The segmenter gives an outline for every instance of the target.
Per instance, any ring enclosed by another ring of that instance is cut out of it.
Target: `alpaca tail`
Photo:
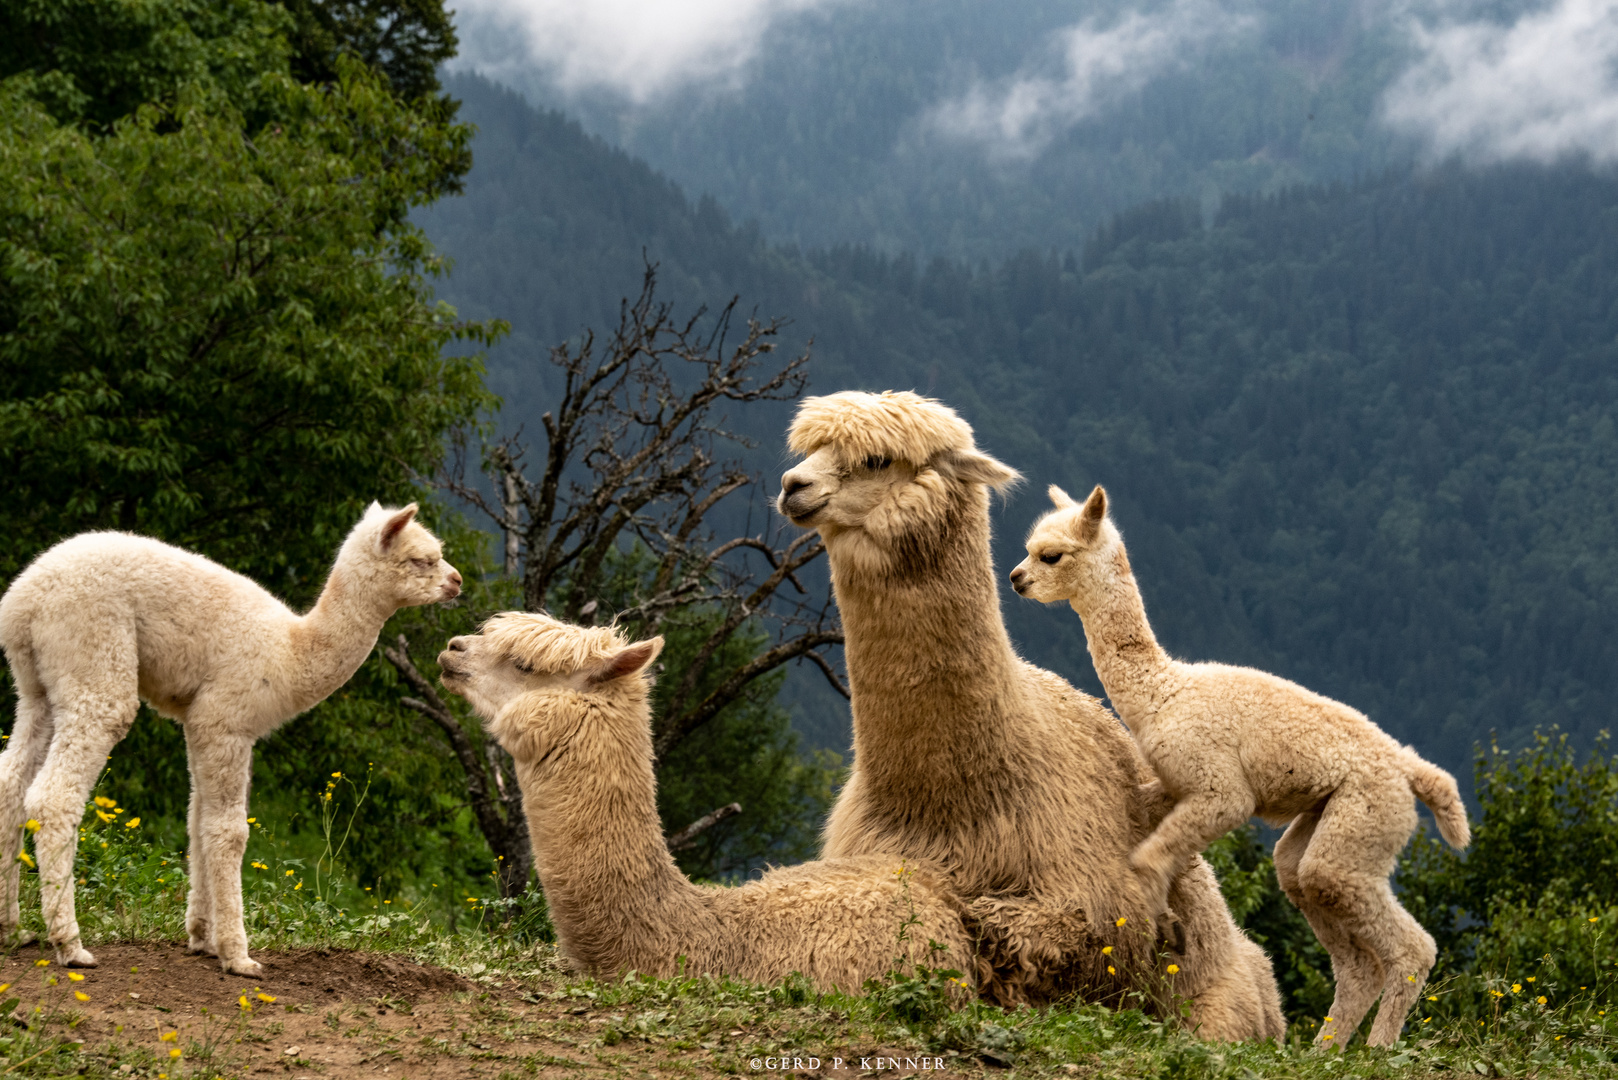
[[[1411,749],[1405,748],[1403,765],[1412,791],[1434,814],[1440,834],[1449,845],[1458,850],[1468,847],[1471,837],[1466,810],[1454,778],[1450,773],[1423,759]]]

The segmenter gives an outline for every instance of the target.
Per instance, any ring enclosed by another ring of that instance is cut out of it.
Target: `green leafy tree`
[[[12,509],[0,553],[0,576],[11,577],[29,557],[60,537],[97,526],[139,530],[196,549],[264,579],[291,579],[291,593],[306,594],[365,501],[409,497],[414,474],[432,470],[446,430],[488,403],[477,358],[444,354],[457,339],[488,340],[494,325],[456,322],[452,310],[433,302],[424,276],[440,268],[420,234],[406,223],[388,223],[396,205],[421,199],[442,156],[458,152],[464,132],[424,125],[366,71],[350,64],[338,86],[322,91],[267,74],[260,89],[281,120],[254,132],[221,90],[196,83],[183,88],[173,110],[145,106],[101,138],[59,123],[29,95],[27,77],[0,86],[0,491]]]

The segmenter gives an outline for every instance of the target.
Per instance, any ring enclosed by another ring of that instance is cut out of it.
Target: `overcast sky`
[[[620,92],[636,102],[644,102],[664,91],[691,82],[731,81],[756,52],[767,28],[783,15],[842,2],[846,0],[457,0],[458,11],[483,17],[463,43],[463,54],[472,65],[497,78],[501,69],[518,63],[541,66],[567,90],[605,89]]]
[[[1474,160],[1549,159],[1580,152],[1602,161],[1618,160],[1618,0],[1552,0],[1509,25],[1465,18],[1468,0],[1437,0],[1425,21],[1400,13],[1397,3],[1386,9],[1417,46],[1417,61],[1390,84],[1381,108],[1384,122],[1425,142],[1435,158],[1458,154]],[[769,27],[784,17],[810,9],[883,0],[458,0],[464,14],[463,62],[499,79],[516,67],[538,68],[566,90],[609,90],[643,103],[674,87],[699,83],[736,86]],[[1056,135],[1224,40],[1261,29],[1254,19],[1233,14],[1215,0],[1170,0],[1141,6],[1109,21],[1087,19],[1054,34],[1013,77],[969,84],[919,119],[941,134],[980,143],[995,158],[1032,158]]]

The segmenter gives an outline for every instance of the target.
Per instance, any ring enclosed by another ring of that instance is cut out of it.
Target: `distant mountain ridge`
[[[1151,202],[1113,218],[1082,251],[1019,254],[992,266],[882,254],[850,245],[808,252],[772,247],[756,227],[736,227],[712,201],[693,202],[651,168],[484,79],[460,77],[447,84],[480,129],[466,194],[417,218],[456,268],[439,291],[467,315],[511,318],[515,335],[491,354],[491,383],[506,399],[505,426],[532,420],[549,390],[526,361],[587,324],[603,330],[638,282],[642,252],[661,263],[670,300],[717,305],[740,292],[745,306],[794,318],[793,336],[815,338],[812,390],[914,388],[945,398],[976,425],[981,445],[1027,473],[1031,482],[996,509],[998,562],[1008,570],[1052,480],[1078,493],[1107,483],[1159,636],[1179,656],[1257,664],[1351,703],[1443,765],[1467,775],[1472,748],[1494,731],[1516,744],[1536,725],[1560,724],[1586,742],[1618,718],[1618,370],[1618,182],[1580,167],[1395,172],[1349,185],[1288,189],[1272,197],[1227,197],[1209,219],[1200,200]],[[1076,615],[1019,601],[1006,592],[1008,622],[1025,655],[1097,693]],[[846,749],[846,715],[807,683],[792,683],[801,725],[815,743]],[[761,444],[750,460],[770,483],[783,465],[784,408],[739,418]]]

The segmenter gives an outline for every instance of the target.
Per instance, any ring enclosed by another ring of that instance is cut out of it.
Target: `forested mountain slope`
[[[1349,187],[1298,188],[1271,198],[1228,198],[1205,227],[1199,206],[1166,201],[1137,208],[1103,227],[1081,253],[1017,256],[994,268],[881,256],[847,246],[804,256],[775,248],[570,123],[480,79],[449,83],[481,130],[465,195],[418,218],[457,268],[440,290],[467,315],[510,317],[514,338],[491,353],[492,385],[508,399],[502,425],[531,422],[545,397],[527,361],[549,342],[607,320],[637,283],[642,249],[663,263],[673,300],[721,303],[737,292],[763,313],[794,317],[794,333],[816,338],[812,389],[913,387],[950,400],[977,426],[982,445],[1028,473],[1031,481],[999,510],[998,561],[1014,565],[1023,531],[1044,507],[1043,484],[1108,484],[1160,637],[1181,656],[1261,664],[1364,709],[1388,729],[1459,772],[1491,729],[1516,742],[1536,725],[1559,724],[1586,738],[1618,714],[1618,552],[1618,370],[1618,183],[1578,168],[1397,173]],[[1013,633],[1030,658],[1094,689],[1077,617],[1006,597]],[[767,479],[779,472],[783,414],[757,414],[743,424],[765,439],[752,460]],[[825,720],[806,727],[821,742],[838,745]]]
[[[771,24],[755,57],[730,80],[692,80],[636,102],[608,88],[563,87],[540,62],[500,59],[517,32],[477,9],[460,17],[470,67],[493,70],[536,100],[581,117],[589,129],[650,162],[698,196],[711,193],[737,220],[757,220],[770,240],[816,246],[858,241],[882,249],[998,259],[1025,247],[1078,247],[1105,216],[1151,197],[1208,194],[1355,176],[1411,159],[1413,144],[1379,121],[1381,96],[1411,57],[1407,9],[1372,0],[1330,4],[1293,0],[1064,0],[885,0],[815,6]]]

